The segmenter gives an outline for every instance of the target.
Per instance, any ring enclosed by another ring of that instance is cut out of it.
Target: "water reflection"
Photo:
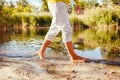
[[[102,59],[102,57],[100,47],[98,47],[92,50],[86,50],[88,49],[84,50],[81,50],[75,49],[75,52],[80,56],[86,57],[92,59]]]
[[[7,33],[0,33],[0,44],[4,43],[5,42],[9,42],[11,40],[11,36]]]
[[[91,57],[91,58],[95,58],[96,57],[92,57],[96,54],[93,53],[96,53],[98,56],[100,51],[101,56],[97,57],[97,55],[96,58],[101,59],[100,58],[112,60],[120,58],[120,33],[119,35],[120,30],[97,30],[91,29],[87,29],[85,30],[81,30],[73,33],[73,38],[74,44],[75,42],[74,48],[78,50],[77,53],[79,53],[79,55],[83,55],[83,52],[87,57],[86,53]],[[88,52],[90,51],[92,50],[92,52]],[[90,53],[92,56],[89,55]],[[97,52],[94,51],[96,51],[97,48]],[[80,51],[81,50],[83,51]]]
[[[112,60],[120,58],[120,30],[114,31],[115,30],[109,31],[95,30],[85,29],[87,30],[82,30],[74,31],[73,35],[72,36],[74,44],[75,52],[79,55],[85,57],[87,57],[93,59],[108,59]],[[42,43],[45,35],[48,29],[49,28],[41,28],[39,29],[29,28],[27,29],[17,29],[12,31],[8,33],[0,33],[1,38],[0,39],[0,56],[12,56],[10,57],[19,56],[30,56],[34,55],[34,53],[38,50]],[[58,43],[60,44],[54,44],[53,43],[51,47],[52,49],[52,50],[56,51],[56,45],[60,48],[62,43],[60,43],[58,42],[61,38],[62,37],[58,37],[60,38],[59,40],[58,38],[56,43]],[[59,52],[63,51],[63,49],[60,50],[62,51],[58,50]]]

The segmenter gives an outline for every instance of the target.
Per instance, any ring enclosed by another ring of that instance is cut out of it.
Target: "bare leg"
[[[52,41],[46,40],[45,40],[42,45],[38,53],[39,56],[41,60],[44,60],[44,52],[45,50],[51,42]]]
[[[68,42],[66,42],[64,43],[66,48],[67,48],[67,50],[70,56],[70,60],[73,62],[77,60],[80,60],[84,62],[85,61],[87,61],[87,58],[84,58],[77,55],[76,54],[74,51],[72,44],[72,41]]]

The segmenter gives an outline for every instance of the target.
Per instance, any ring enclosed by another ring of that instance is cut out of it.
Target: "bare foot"
[[[76,55],[76,56],[72,58],[71,56],[70,61],[75,62],[85,62],[89,60],[88,58],[81,57]]]
[[[43,53],[39,51],[38,54],[39,58],[42,60],[44,60],[44,54]]]

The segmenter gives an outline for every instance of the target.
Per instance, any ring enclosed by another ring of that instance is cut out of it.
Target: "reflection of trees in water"
[[[116,58],[120,58],[120,48],[114,47],[109,50],[105,50],[105,48],[101,50],[103,58],[106,59],[112,60]]]
[[[11,39],[11,35],[10,37],[9,33],[3,32],[5,33],[0,32],[0,44],[4,42],[9,42]]]
[[[120,56],[120,49],[116,48],[114,48],[116,49],[112,48],[108,55],[109,57],[110,58],[115,59],[113,58],[120,57],[119,54]]]
[[[86,48],[87,46],[87,49],[92,49],[96,47],[101,47],[101,50],[103,58],[108,59],[114,59],[115,57],[119,57],[120,53],[120,33],[119,35],[120,31],[120,30],[100,30],[86,29],[88,30],[84,30],[77,32],[73,33],[74,37],[73,35],[73,38],[76,37],[74,40],[74,41],[78,41],[78,39],[83,39],[85,40],[83,46],[84,47]],[[78,48],[83,49],[85,49],[81,47],[81,44],[78,44]],[[79,43],[81,42],[76,42]]]
[[[119,36],[118,31],[112,30],[111,31],[105,30],[107,31],[99,30],[92,30],[88,29],[84,31],[79,35],[81,37],[82,36],[85,40],[89,42],[92,41],[93,42],[94,41],[98,44],[104,44],[115,43],[118,39],[119,41],[120,34]]]
[[[10,27],[7,32],[2,32],[1,30],[0,34],[1,38],[0,39],[0,43],[8,42],[12,40],[17,40],[15,39],[20,40],[26,40],[30,38],[34,37],[38,35],[43,36],[45,35],[48,29],[46,28],[40,28],[42,29],[36,28],[24,28],[24,29],[20,27],[16,28],[18,27],[14,28],[11,29]]]
[[[94,46],[95,47],[101,45],[105,46],[104,45],[112,44],[113,46],[120,45],[119,40],[120,42],[120,33],[119,35],[120,31],[120,30],[99,30],[87,29],[85,30],[80,30],[76,32],[73,33],[73,38],[74,42],[78,40],[78,39],[82,39],[86,41],[83,42],[88,45]]]

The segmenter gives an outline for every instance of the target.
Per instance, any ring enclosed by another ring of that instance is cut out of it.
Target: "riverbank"
[[[97,60],[91,60],[90,62],[84,63],[73,63],[69,62],[69,60],[68,56],[66,56],[59,54],[54,54],[54,55],[50,53],[48,56],[46,53],[46,60],[44,61],[39,60],[39,57],[37,55],[33,56],[21,57],[2,57],[0,59],[0,80],[120,80],[120,65],[117,66],[116,64],[107,64],[106,62],[110,63],[109,62],[111,61]]]

